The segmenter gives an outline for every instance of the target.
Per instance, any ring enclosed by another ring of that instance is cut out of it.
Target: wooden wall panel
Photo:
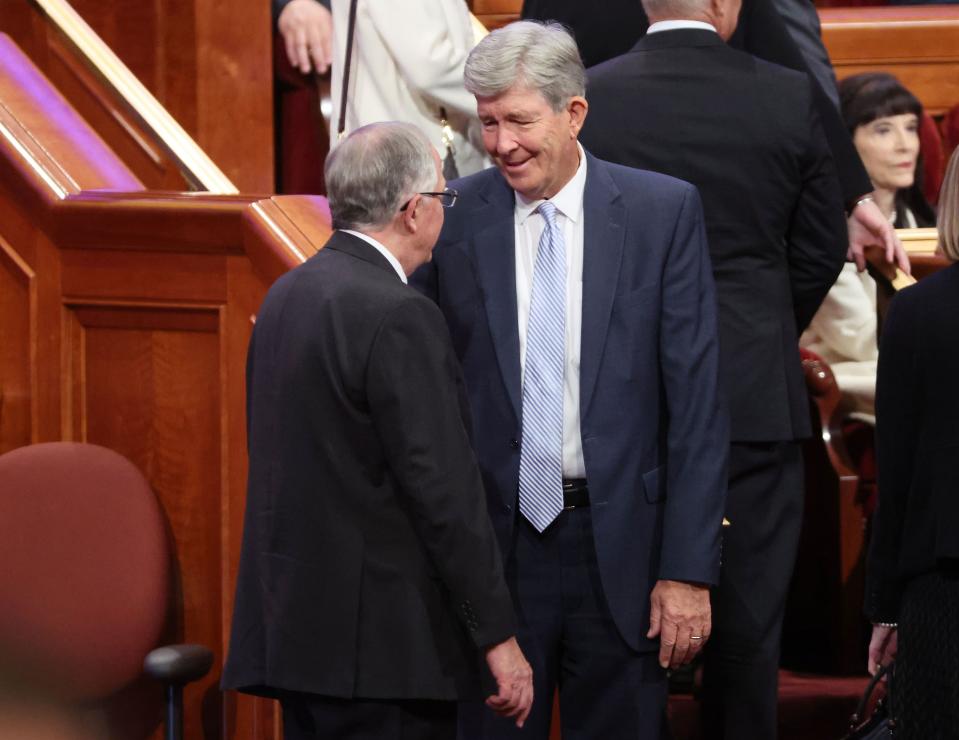
[[[273,192],[273,160],[271,26],[269,2],[224,3],[219,0],[158,0],[152,3],[130,0],[105,3],[98,0],[71,0],[77,10],[237,186],[243,192]]]
[[[273,157],[271,27],[269,3],[223,3],[216,0],[159,0],[155,2],[72,0],[73,7],[241,191],[269,193],[273,190]],[[89,71],[67,42],[30,0],[1,0],[0,29],[10,35],[150,189],[186,190],[187,186],[171,159],[155,144],[124,104]]]
[[[57,439],[89,441],[114,448],[143,470],[158,496],[171,528],[177,581],[167,640],[208,644],[217,658],[211,675],[186,690],[186,740],[280,740],[279,716],[274,703],[217,690],[229,635],[246,489],[245,356],[256,310],[272,280],[316,250],[287,214],[304,212],[321,221],[303,228],[318,241],[329,232],[324,201],[310,200],[307,208],[288,198],[283,208],[252,196],[218,196],[144,191],[136,178],[111,179],[121,161],[106,148],[95,156],[75,156],[87,127],[78,116],[50,114],[47,104],[55,94],[40,77],[21,74],[34,65],[8,53],[0,70],[0,112],[6,135],[0,138],[0,389],[15,399],[16,412],[0,418],[0,449]],[[145,680],[110,701],[119,712],[105,740],[159,739],[157,685]],[[27,14],[24,25],[28,30],[36,19]],[[21,398],[27,386],[29,415]],[[18,8],[20,0],[0,0]],[[11,17],[0,14],[0,27]]]
[[[472,0],[469,4],[472,12],[491,30],[500,27],[518,19],[522,4],[522,0]]]
[[[36,287],[35,274],[10,245],[0,237],[0,454],[30,443],[33,431],[34,387],[32,380],[32,366],[33,330],[36,311]]]
[[[838,78],[865,71],[887,71],[897,76],[921,101],[930,114],[938,116],[959,102],[959,10],[954,6],[924,6],[920,7],[830,8],[820,9],[824,38]]]
[[[185,710],[188,737],[201,738],[205,703],[218,700],[219,667],[222,663],[221,576],[221,497],[226,489],[221,476],[222,400],[224,395],[220,340],[223,308],[210,306],[68,301],[64,306],[67,329],[64,352],[67,370],[63,382],[72,398],[70,427],[76,440],[108,446],[131,460],[146,476],[157,495],[171,526],[178,577],[174,618],[167,639],[177,642],[190,641],[208,645],[216,654],[214,669],[204,680],[186,687]],[[214,725],[218,711],[208,712]]]

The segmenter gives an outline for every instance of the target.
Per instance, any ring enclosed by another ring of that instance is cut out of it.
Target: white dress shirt
[[[404,284],[409,283],[405,274],[401,265],[397,259],[386,247],[376,240],[365,234],[357,231],[346,229],[341,229],[342,232],[350,234],[361,239],[369,244],[385,257],[397,273]]]
[[[692,29],[707,30],[717,32],[715,27],[711,24],[706,22],[691,20],[669,20],[665,21],[659,21],[651,24],[645,33],[650,34],[665,31],[681,29]]]
[[[587,168],[585,154],[580,145],[579,150],[580,161],[577,171],[570,181],[550,200],[557,209],[556,221],[564,236],[567,273],[566,290],[565,363],[563,397],[563,477],[568,478],[585,478],[580,425],[580,357],[582,314],[582,287],[584,228],[583,199]],[[545,224],[543,217],[535,211],[544,200],[529,201],[517,192],[514,214],[517,309],[521,369],[525,373],[526,338],[535,261],[540,238]]]

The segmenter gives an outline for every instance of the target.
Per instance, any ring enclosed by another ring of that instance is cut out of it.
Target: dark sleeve
[[[789,272],[797,334],[801,334],[808,325],[842,269],[848,244],[848,237],[842,198],[835,175],[834,164],[821,129],[815,107],[811,102],[807,102],[808,146],[800,161],[802,185],[786,236]]]
[[[876,430],[879,503],[873,518],[866,573],[866,615],[873,622],[898,622],[901,587],[897,572],[907,497],[912,479],[919,429],[919,411],[917,393],[917,322],[914,316],[915,306],[906,290],[894,298],[884,322],[877,371],[876,406],[877,423]]]
[[[835,74],[827,51],[822,41],[820,21],[816,7],[812,0],[772,0],[790,35],[795,42],[812,75],[816,79],[834,107],[839,108],[839,100]]]
[[[667,481],[659,578],[708,584],[718,583],[720,560],[721,524],[725,507],[729,442],[729,419],[719,388],[719,358],[716,295],[699,193],[689,185],[677,219],[662,278],[662,308],[660,334],[661,375],[669,416]]]
[[[813,86],[814,100],[825,136],[834,159],[839,178],[844,205],[849,208],[861,197],[874,189],[838,111],[809,68],[781,18],[770,0],[744,0],[737,29],[730,41],[731,45],[763,59],[807,74]]]
[[[412,298],[393,311],[379,329],[371,351],[367,383],[370,412],[389,461],[390,470],[399,483],[411,521],[450,595],[452,605],[478,647],[487,647],[511,637],[516,631],[511,599],[504,580],[499,550],[486,508],[485,493],[464,420],[462,378],[441,313],[435,305],[411,293]]]

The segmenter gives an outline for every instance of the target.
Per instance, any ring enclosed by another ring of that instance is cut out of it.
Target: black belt
[[[563,479],[563,499],[564,509],[569,509],[589,506],[589,500],[587,480],[583,478],[575,479]]]

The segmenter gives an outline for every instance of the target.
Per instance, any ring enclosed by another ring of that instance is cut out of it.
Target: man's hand
[[[646,636],[651,639],[659,635],[661,644],[658,662],[664,668],[676,668],[692,660],[705,644],[711,632],[711,612],[708,587],[696,584],[661,579],[656,584],[651,594],[650,628]]]
[[[876,204],[871,199],[859,202],[848,218],[848,229],[849,247],[847,253],[847,261],[854,261],[859,271],[863,271],[866,266],[865,247],[875,246],[884,250],[886,263],[897,265],[905,274],[912,274],[908,257],[892,226]]]
[[[278,29],[284,40],[287,54],[291,65],[307,75],[314,66],[319,75],[326,72],[332,62],[332,21],[330,12],[316,0],[292,0],[282,9],[277,22]]]
[[[875,675],[881,667],[887,664],[895,658],[897,651],[897,629],[893,627],[874,625],[868,651],[868,671],[870,675]]]
[[[515,717],[517,727],[523,727],[532,706],[533,698],[532,670],[522,653],[515,638],[511,638],[488,649],[486,653],[486,661],[498,687],[498,693],[487,698],[485,703],[500,716]]]

